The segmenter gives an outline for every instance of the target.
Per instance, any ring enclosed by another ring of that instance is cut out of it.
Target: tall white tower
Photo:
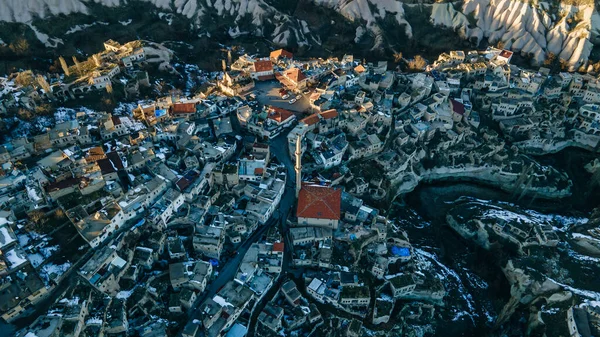
[[[301,147],[301,136],[300,134],[297,136],[296,147],[295,155],[296,159],[295,167],[296,179],[296,198],[298,198],[301,187],[301,172],[302,168],[301,163],[301,158],[302,154]]]

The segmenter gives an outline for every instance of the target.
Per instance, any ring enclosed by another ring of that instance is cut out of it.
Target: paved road
[[[286,184],[286,188],[282,199],[282,203],[279,208],[280,220],[279,218],[280,231],[284,238],[285,246],[282,270],[279,278],[256,306],[250,320],[248,327],[248,336],[253,337],[257,318],[259,314],[264,308],[266,303],[270,302],[286,277],[287,273],[291,267],[291,262],[293,254],[293,248],[289,241],[287,221],[289,216],[293,214],[293,208],[295,205],[295,174],[294,165],[288,151],[287,134],[290,132],[285,132],[271,140],[270,147],[271,155],[277,158],[286,168],[287,177]]]
[[[280,162],[286,166],[287,174],[286,187],[278,208],[272,217],[266,224],[260,227],[238,248],[238,254],[233,258],[225,263],[216,279],[211,282],[203,294],[197,299],[189,313],[189,317],[193,319],[201,319],[200,305],[208,298],[212,297],[228,282],[233,280],[244,256],[251,245],[259,240],[271,226],[281,224],[284,237],[287,230],[286,225],[287,219],[295,205],[295,174],[292,162],[288,154],[286,132],[272,140],[270,145],[272,155],[276,157]],[[289,268],[292,248],[286,243],[284,255],[283,273]]]
[[[288,98],[287,100],[283,100],[280,96],[278,92],[282,85],[275,81],[268,81],[266,82],[257,82],[253,91],[260,103],[264,105],[271,105],[299,113],[310,110],[310,103],[308,98],[304,96],[294,104],[289,104],[289,100],[293,97]]]

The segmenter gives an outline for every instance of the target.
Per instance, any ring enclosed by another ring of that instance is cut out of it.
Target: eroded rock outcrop
[[[573,69],[585,64],[600,30],[600,18],[593,4],[576,6],[562,3],[555,7],[544,1],[536,4],[513,0],[466,0],[461,7],[456,8],[451,3],[433,4],[431,19],[432,23],[452,28],[464,37],[479,43],[484,36],[492,43],[502,42],[506,48],[531,57],[536,63],[541,64],[551,53],[570,64]],[[476,27],[470,27],[468,16],[476,23]]]

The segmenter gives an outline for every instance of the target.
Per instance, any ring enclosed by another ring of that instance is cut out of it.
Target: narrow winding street
[[[292,212],[292,208],[295,204],[295,175],[294,166],[288,152],[287,135],[287,131],[270,141],[270,147],[271,155],[286,167],[287,178],[286,181],[286,187],[278,208],[269,221],[252,234],[238,249],[238,254],[233,258],[225,263],[218,275],[209,285],[204,293],[198,297],[189,313],[191,319],[201,319],[200,305],[207,299],[212,297],[228,282],[233,280],[244,256],[252,244],[257,242],[272,226],[279,224],[281,233],[285,240],[288,229],[287,224],[287,220]],[[249,327],[249,333],[252,334],[255,321],[256,318],[266,303],[274,296],[277,286],[275,283],[272,289],[266,294],[256,306]],[[289,268],[292,255],[292,248],[286,241],[281,277],[284,276]],[[235,123],[237,119],[232,117],[234,128],[239,124]]]

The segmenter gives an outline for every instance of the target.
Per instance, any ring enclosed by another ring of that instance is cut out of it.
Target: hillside
[[[600,18],[593,2],[525,2],[513,0],[466,0],[462,2],[420,2],[388,0],[295,0],[287,1],[265,0],[0,0],[0,21],[9,23],[9,29],[0,29],[0,43],[10,44],[16,39],[23,36],[30,40],[37,39],[46,47],[57,48],[68,44],[76,34],[90,30],[97,31],[104,26],[107,33],[124,30],[127,24],[155,25],[159,21],[169,26],[177,26],[174,35],[181,34],[184,29],[191,38],[211,37],[222,44],[224,39],[252,40],[258,38],[273,46],[282,46],[294,49],[324,49],[330,52],[337,48],[337,44],[362,50],[390,53],[400,51],[410,54],[414,49],[480,47],[487,44],[499,44],[521,53],[539,65],[551,54],[567,62],[573,69],[586,64],[598,39],[600,28]],[[468,41],[464,43],[454,43],[448,33]],[[14,28],[16,23],[27,25],[23,28]]]

